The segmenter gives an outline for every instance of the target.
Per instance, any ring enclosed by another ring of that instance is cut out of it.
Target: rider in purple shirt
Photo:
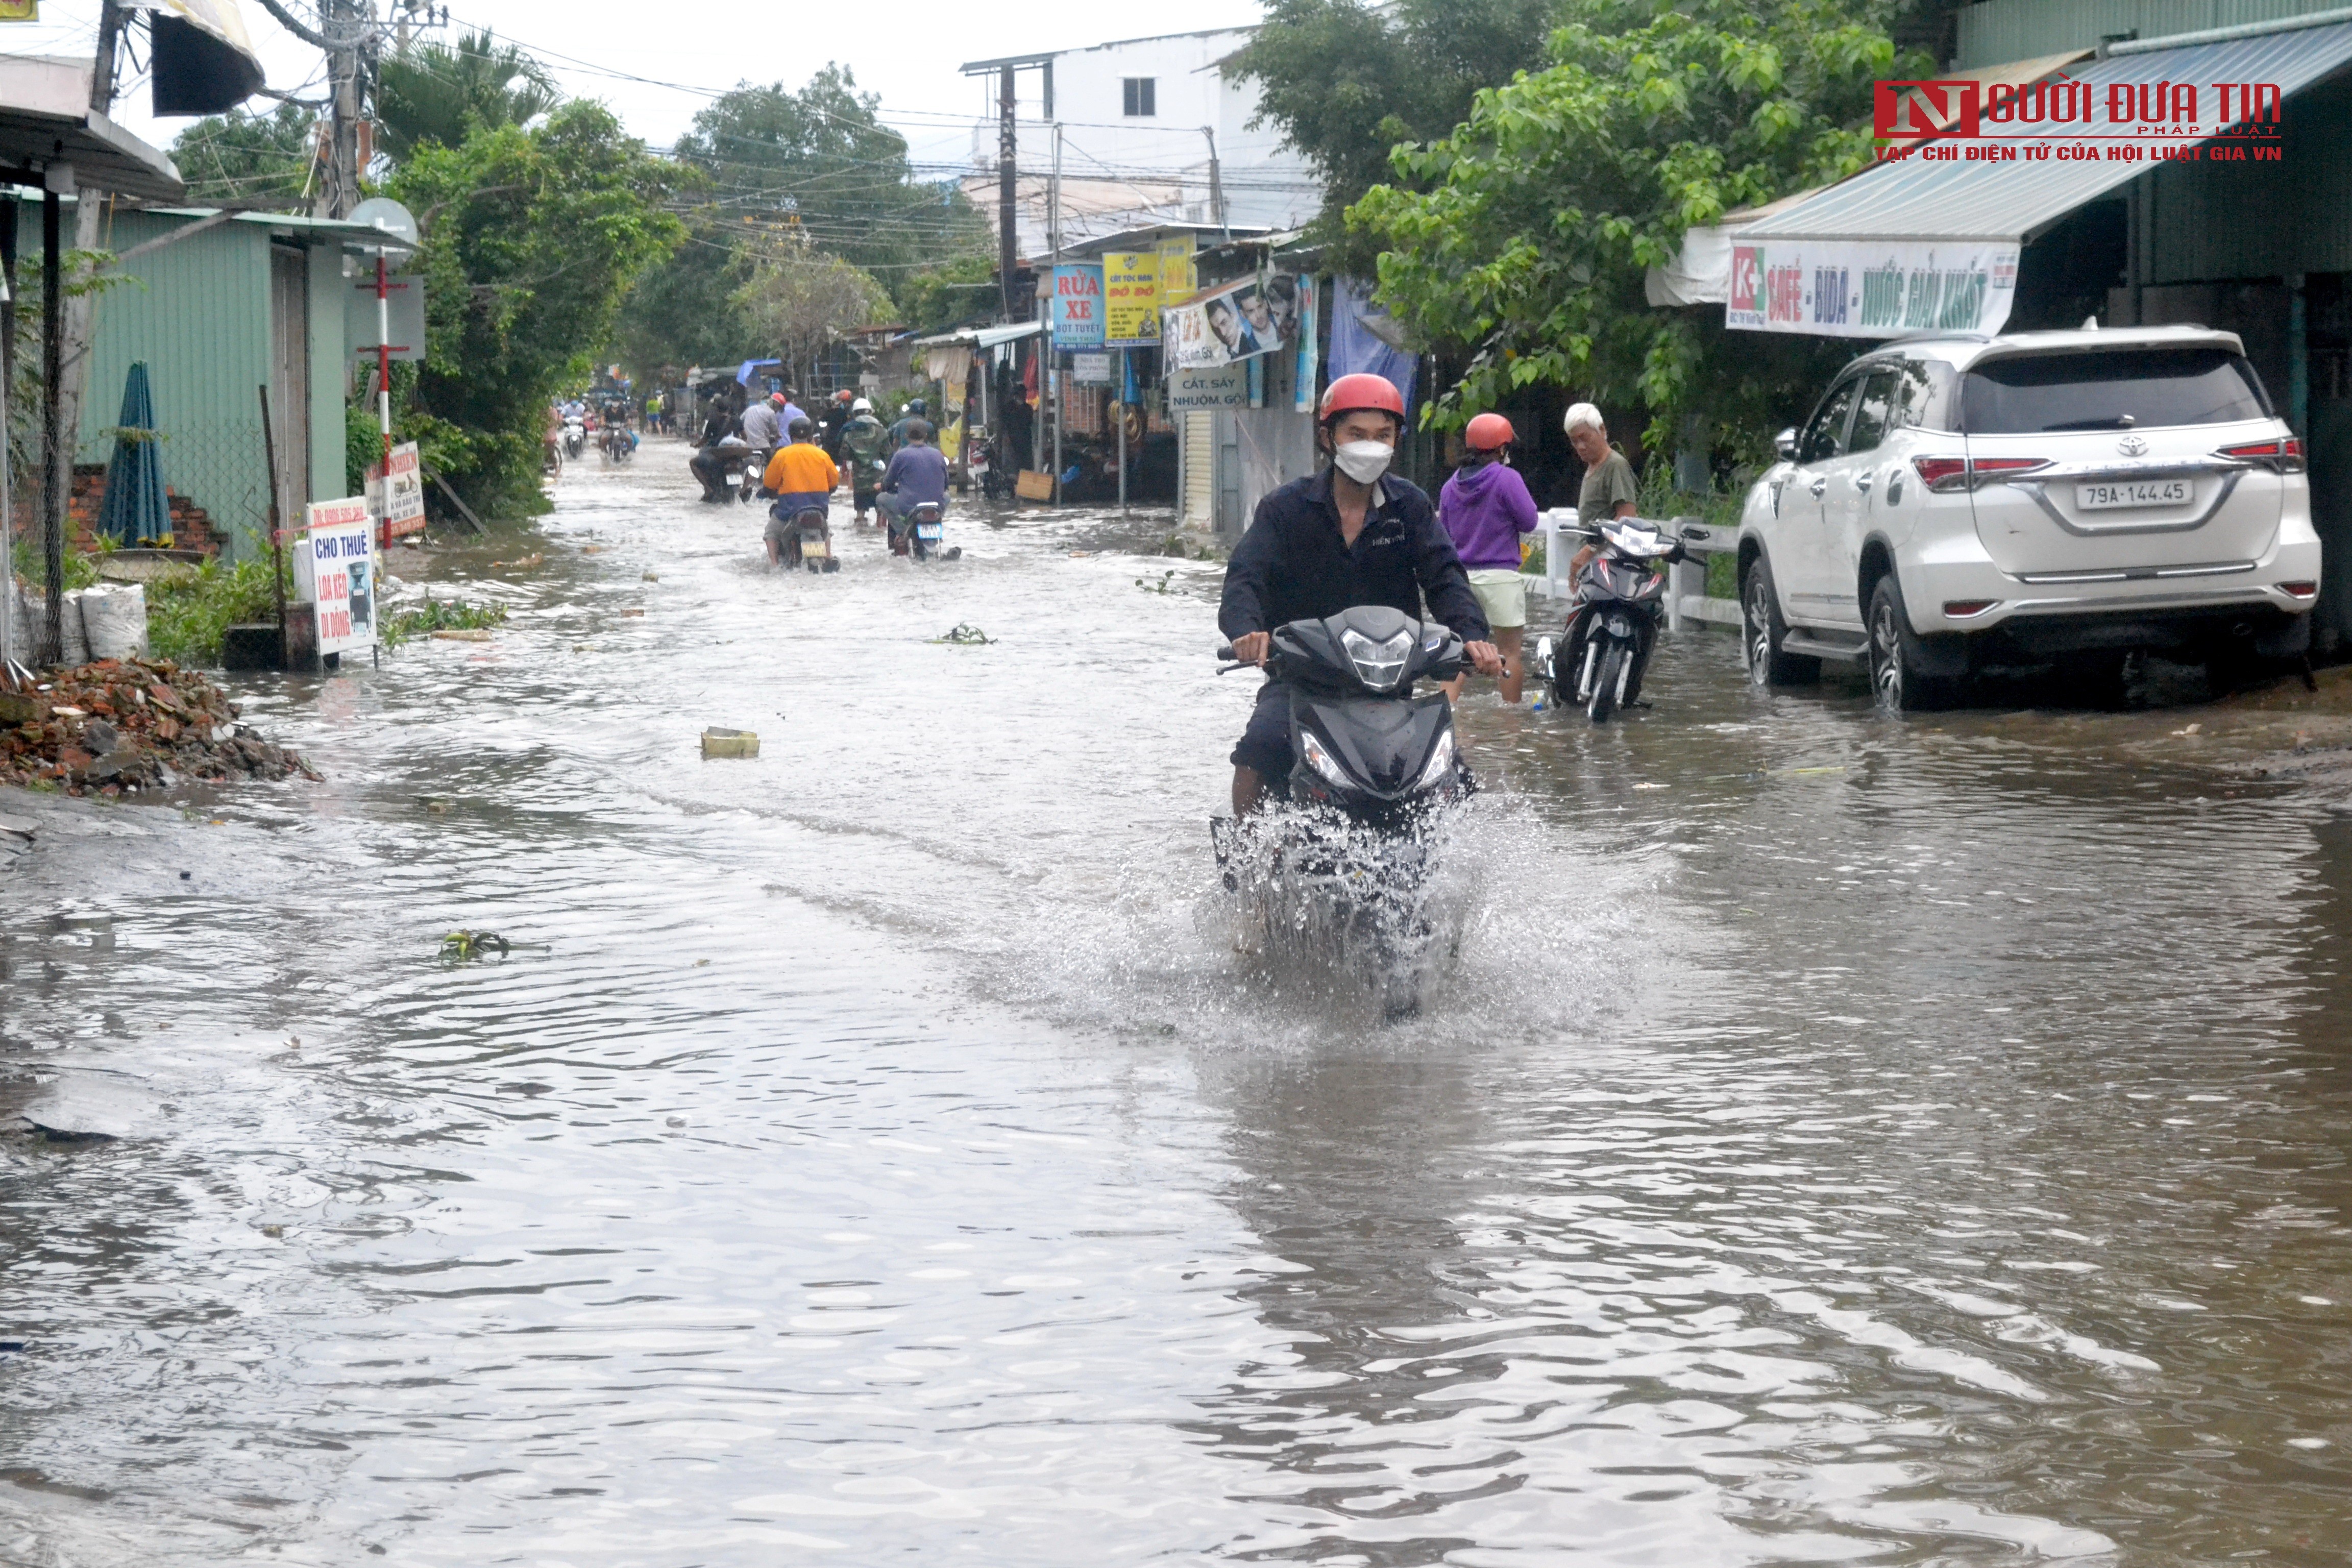
[[[1506,460],[1514,432],[1505,417],[1488,412],[1474,417],[1465,432],[1467,460],[1443,486],[1438,515],[1454,545],[1492,630],[1505,666],[1499,685],[1506,702],[1519,701],[1525,674],[1521,648],[1528,608],[1519,538],[1537,530],[1538,512],[1523,479]],[[1462,680],[1447,683],[1448,696],[1458,698]]]

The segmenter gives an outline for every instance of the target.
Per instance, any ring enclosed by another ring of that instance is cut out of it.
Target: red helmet
[[[1365,410],[1381,411],[1393,416],[1402,426],[1405,417],[1403,400],[1397,387],[1383,376],[1366,372],[1344,375],[1331,383],[1322,397],[1318,412],[1318,423],[1326,425],[1346,413]]]
[[[1515,432],[1509,421],[1503,416],[1491,412],[1478,415],[1470,421],[1465,432],[1465,442],[1472,450],[1490,452],[1497,450],[1515,441]]]

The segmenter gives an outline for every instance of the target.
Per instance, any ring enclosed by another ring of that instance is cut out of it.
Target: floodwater
[[[374,669],[251,689],[248,715],[316,760],[328,782],[88,811],[0,888],[0,1093],[43,1121],[114,1131],[110,1142],[1,1142],[0,1562],[37,1564],[1129,1564],[2315,1563],[2352,1554],[2352,1174],[2345,956],[2352,827],[2314,798],[2123,758],[2095,721],[1985,710],[1906,722],[1874,717],[1858,683],[1754,694],[1721,631],[1670,643],[1649,683],[1656,707],[1608,728],[1471,697],[1461,727],[1486,788],[1450,852],[1473,894],[1464,953],[1397,1026],[1258,974],[1234,947],[1205,836],[1250,689],[1213,671],[1214,567],[1130,553],[1165,522],[957,517],[964,560],[919,568],[852,537],[838,575],[769,575],[751,511],[696,506],[677,447],[652,445],[634,469],[574,467],[532,569],[468,567],[516,613],[493,644],[412,644]],[[445,966],[439,939],[460,927],[507,935],[509,956]],[[701,761],[705,724],[757,730],[758,761]]]

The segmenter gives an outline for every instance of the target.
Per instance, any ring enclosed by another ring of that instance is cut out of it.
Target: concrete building
[[[962,69],[974,79],[975,112],[986,117],[971,132],[972,174],[962,182],[971,201],[994,223],[998,213],[998,93],[1003,69],[1012,68],[1016,86],[1019,253],[1025,258],[1045,255],[1057,139],[1063,248],[1069,250],[1091,238],[1153,224],[1180,223],[1281,230],[1299,226],[1319,209],[1321,190],[1307,165],[1273,128],[1249,129],[1260,100],[1256,82],[1225,79],[1220,65],[1246,44],[1254,29],[1237,27],[1162,36],[968,62]]]

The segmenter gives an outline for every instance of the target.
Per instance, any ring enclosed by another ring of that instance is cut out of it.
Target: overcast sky
[[[1091,45],[1152,32],[1124,24],[1110,6],[1062,0],[976,5],[937,0],[809,5],[687,5],[646,0],[449,0],[452,36],[464,27],[487,27],[541,56],[569,92],[604,99],[635,134],[666,148],[712,95],[743,79],[798,86],[830,59],[850,66],[861,89],[881,94],[885,118],[907,134],[918,162],[961,163],[970,155],[971,120],[990,115],[990,89],[956,69],[964,60]],[[3,24],[7,54],[92,54],[99,0],[42,0],[39,24]],[[255,0],[241,0],[247,25],[268,68],[270,87],[315,96],[323,79],[320,55],[282,29]],[[1166,31],[1197,30],[1257,21],[1258,0],[1202,0],[1170,17]],[[187,121],[152,120],[143,77],[115,116],[133,132],[165,146]],[[295,16],[315,16],[315,0],[290,0]],[[815,26],[793,26],[795,17],[814,18]]]

